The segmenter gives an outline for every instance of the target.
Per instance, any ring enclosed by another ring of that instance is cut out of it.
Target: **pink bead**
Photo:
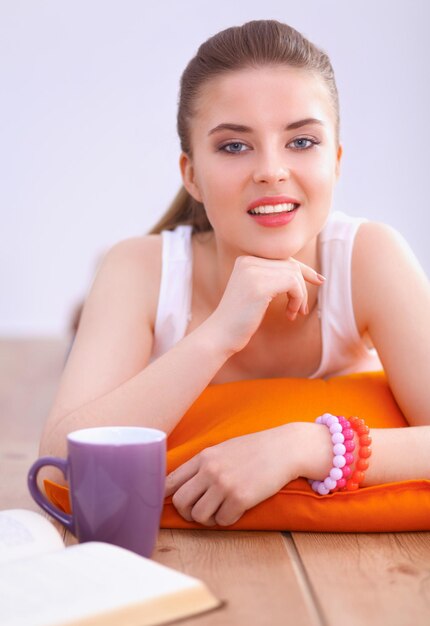
[[[344,456],[345,456],[345,458],[346,464],[350,465],[353,463],[354,459],[354,455],[350,452],[346,452]]]
[[[321,495],[326,495],[329,493],[329,489],[323,484],[325,483],[320,483],[320,484],[317,489],[318,493]]]
[[[344,478],[348,478],[351,475],[352,471],[350,466],[349,465],[345,465],[342,469],[343,475]]]
[[[325,486],[329,491],[337,487],[337,481],[332,479],[331,477],[327,477],[324,481],[324,484]]]
[[[337,456],[338,455],[345,455],[346,451],[346,449],[343,443],[338,443],[333,446],[333,454]]]
[[[355,448],[355,444],[353,440],[348,440],[344,441],[344,444],[347,452],[353,452]]]
[[[346,479],[344,478],[341,479],[337,481],[337,486],[338,488],[342,488],[345,487],[346,483]]]
[[[333,467],[330,472],[330,477],[334,480],[339,480],[343,477],[343,473],[342,469],[335,467]]]
[[[344,456],[340,455],[336,455],[333,459],[333,466],[338,468],[342,468],[345,466],[346,462],[346,460]]]
[[[354,432],[352,429],[346,428],[347,429],[343,429],[343,433],[345,440],[352,440],[354,437]]]

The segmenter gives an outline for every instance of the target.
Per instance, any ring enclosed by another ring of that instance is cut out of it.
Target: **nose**
[[[266,183],[271,184],[284,181],[288,179],[290,175],[290,171],[285,162],[285,154],[283,159],[277,152],[273,151],[261,156],[255,166],[253,177],[254,182],[259,183],[265,182]]]

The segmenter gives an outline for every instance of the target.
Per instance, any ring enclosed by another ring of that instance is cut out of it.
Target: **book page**
[[[51,522],[40,514],[29,510],[19,509],[12,509],[0,511],[0,564],[14,560],[59,549],[64,548],[64,544],[60,535]]]
[[[201,581],[121,548],[109,544],[90,542],[69,547],[62,551],[13,562],[0,569],[0,624],[11,626],[56,626],[62,624],[97,623],[89,619],[99,614],[118,613],[119,608],[129,606],[140,607],[138,624],[160,623],[151,612],[151,601],[172,596],[176,600],[182,592],[186,597],[188,591],[205,587]],[[216,607],[219,603],[207,590],[201,610]],[[189,614],[199,610],[199,606],[190,601]],[[132,623],[121,619],[120,624]],[[100,624],[108,623],[105,619],[101,619]],[[145,614],[145,604],[149,607]]]

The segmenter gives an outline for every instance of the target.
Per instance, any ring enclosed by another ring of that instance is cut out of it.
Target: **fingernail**
[[[326,280],[326,278],[320,274],[318,273],[316,273],[317,276],[319,280],[324,281]]]

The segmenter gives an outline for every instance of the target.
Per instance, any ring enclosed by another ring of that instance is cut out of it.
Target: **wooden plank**
[[[321,610],[324,621],[332,626],[379,626],[384,623],[393,626],[428,626],[430,622],[430,533],[426,532],[408,533],[369,533],[365,534],[335,533],[293,533],[293,540],[305,569],[316,604]]]
[[[226,602],[226,607],[213,613],[193,618],[192,625],[201,626],[250,625],[282,626],[289,624],[308,626],[321,626],[313,606],[309,606],[309,595],[303,592],[302,584],[297,580],[297,573],[289,557],[281,532],[240,531],[172,530],[162,529],[160,533],[156,549],[153,555],[154,560],[202,579],[218,597]]]

